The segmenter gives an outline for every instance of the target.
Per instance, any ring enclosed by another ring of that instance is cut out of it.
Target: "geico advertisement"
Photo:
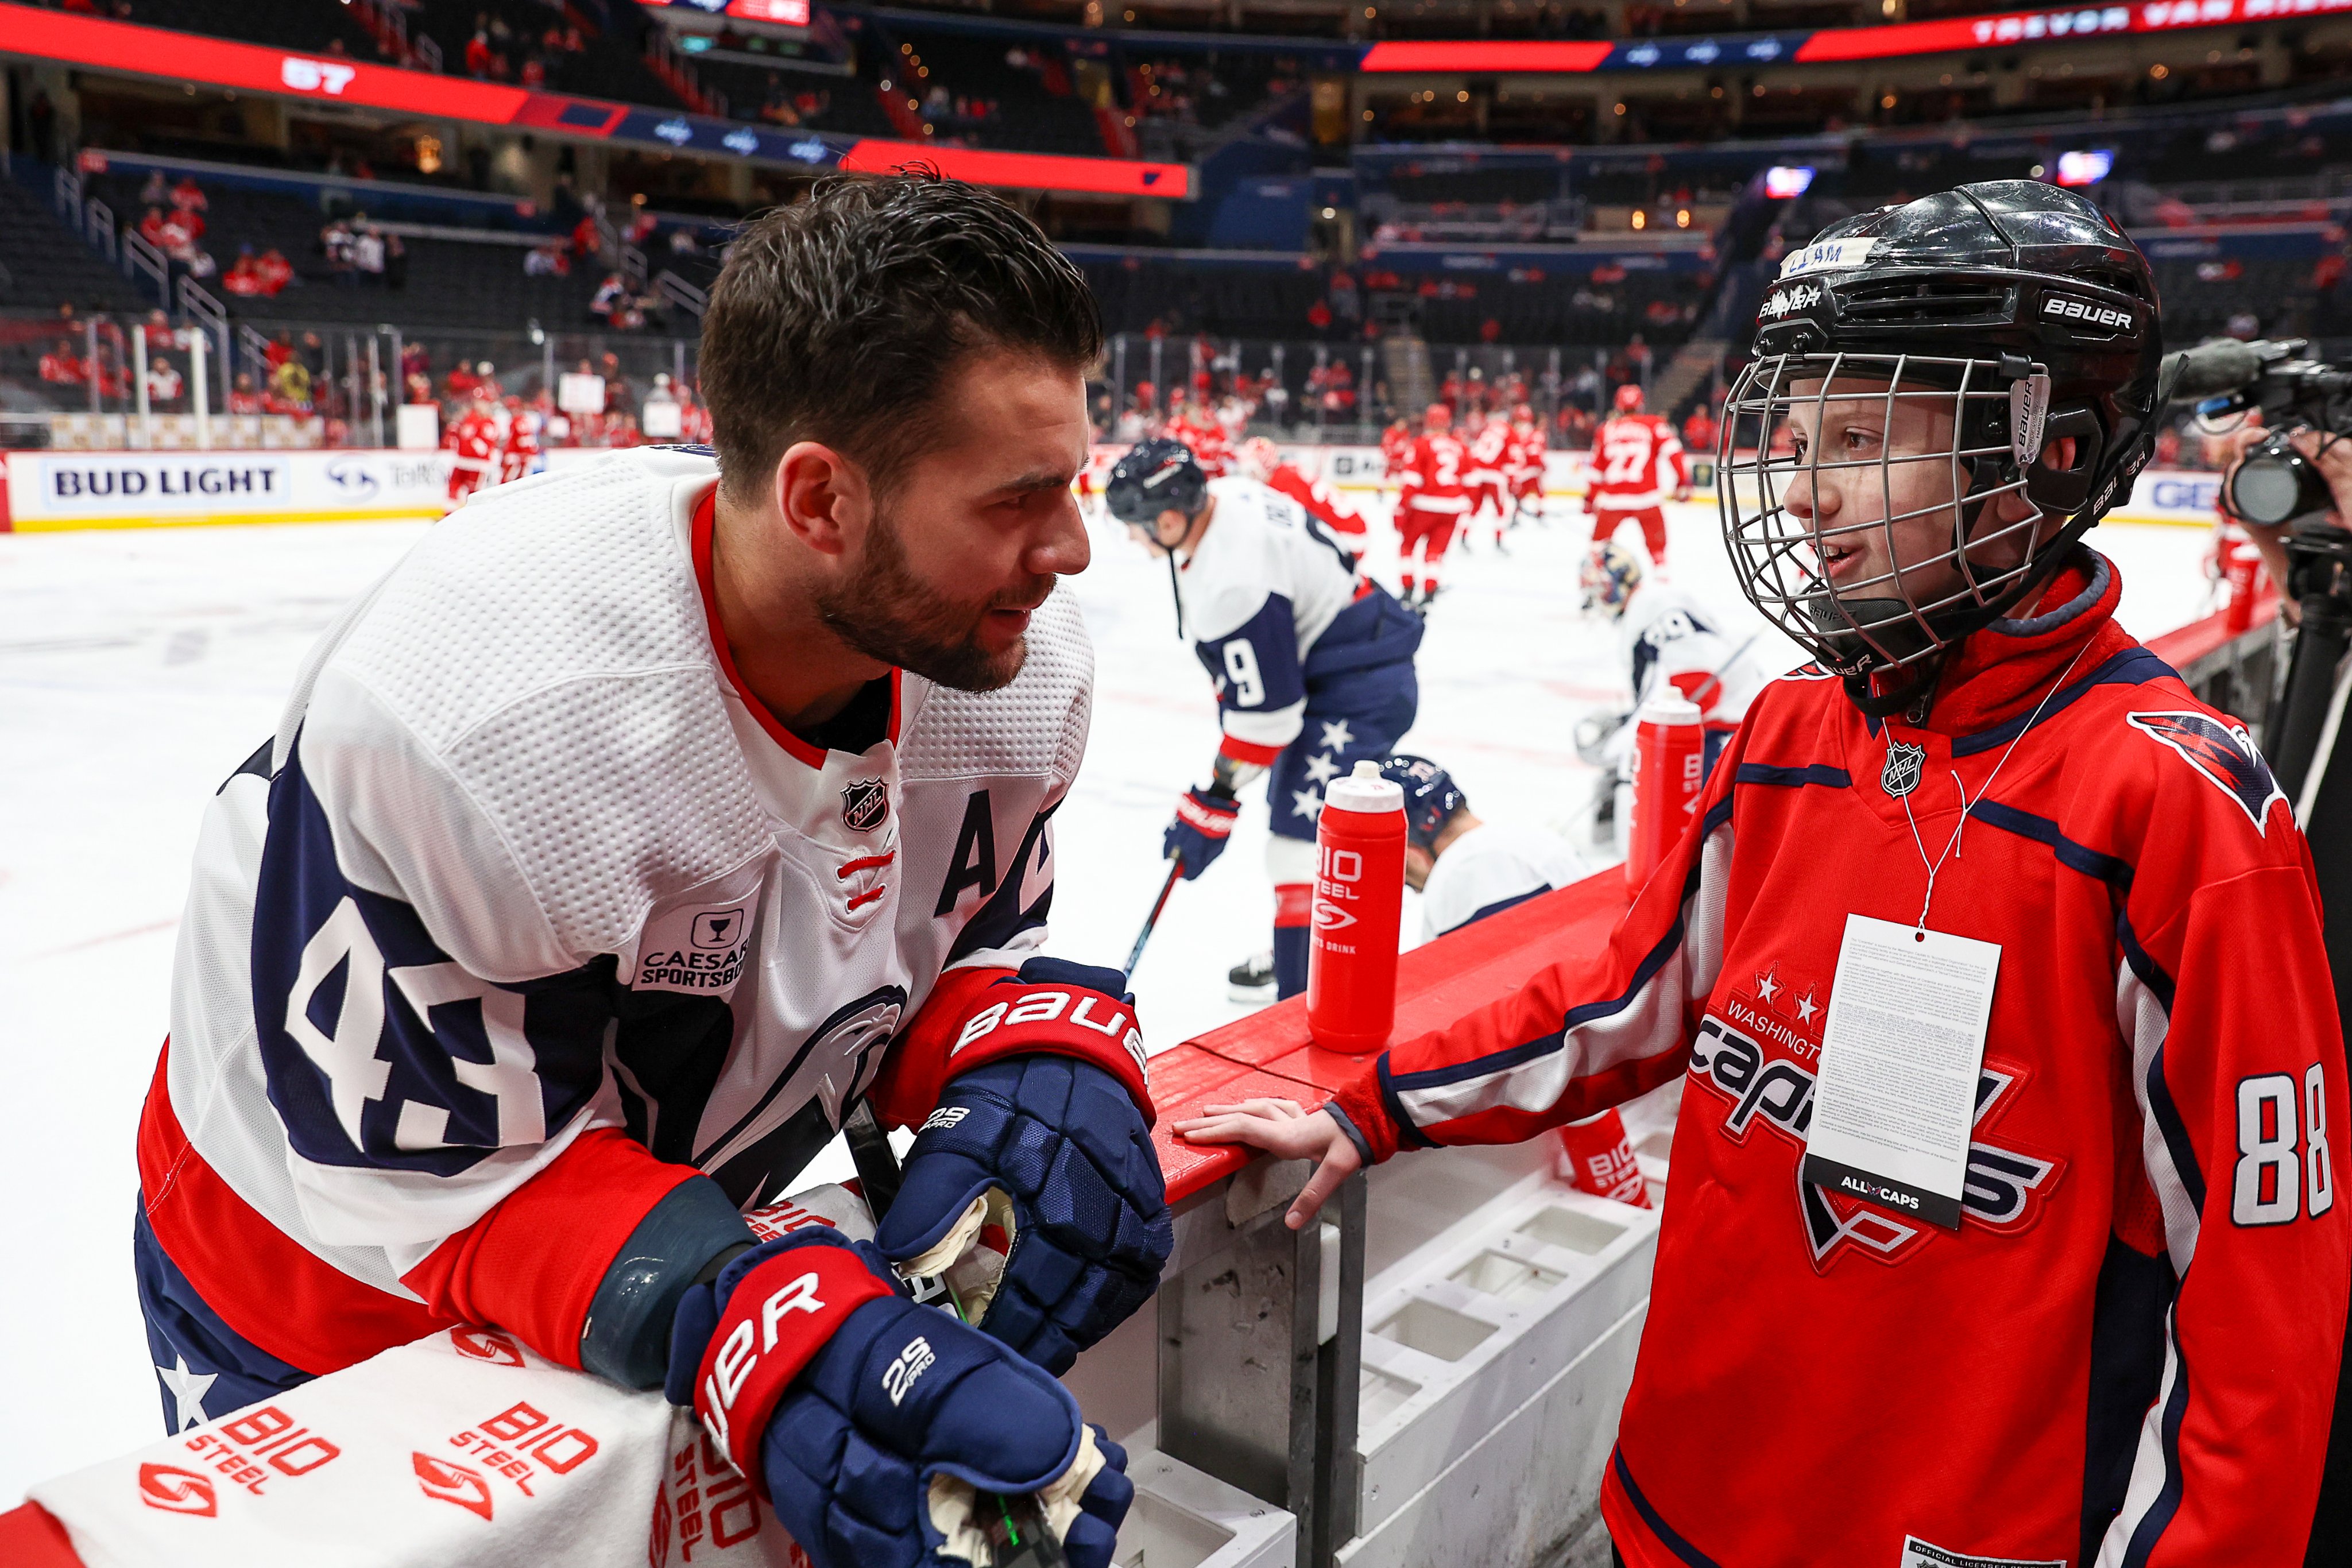
[[[16,528],[126,527],[198,523],[332,521],[438,517],[446,505],[449,465],[446,454],[382,451],[180,453],[16,453],[8,461],[10,510]]]

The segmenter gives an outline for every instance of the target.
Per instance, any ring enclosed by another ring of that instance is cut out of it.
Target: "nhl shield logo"
[[[1920,782],[1927,753],[1925,747],[1898,742],[1889,742],[1881,775],[1882,789],[1892,798],[1901,798],[1912,792]]]
[[[852,782],[842,790],[843,801],[842,818],[845,823],[852,831],[865,832],[879,827],[887,820],[889,802],[886,786],[881,779],[864,779]]]

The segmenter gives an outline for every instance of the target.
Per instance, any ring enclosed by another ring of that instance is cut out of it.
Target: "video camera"
[[[2288,580],[2280,587],[2300,606],[2299,626],[2286,679],[2264,726],[2263,748],[2277,780],[2306,824],[2313,821],[2315,791],[2306,789],[2315,758],[2330,772],[2317,753],[2342,709],[2337,674],[2352,639],[2352,534],[2336,516],[2334,493],[2314,462],[2292,444],[2295,433],[2316,430],[2325,440],[2352,440],[2352,370],[2304,357],[2305,340],[2214,342],[2165,356],[2158,386],[2167,403],[2192,403],[2201,426],[2218,433],[2256,410],[2268,432],[2224,478],[2222,499],[2226,512],[2243,523],[2287,528]]]

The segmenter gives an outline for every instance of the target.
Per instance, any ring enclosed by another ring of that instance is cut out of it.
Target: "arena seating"
[[[134,287],[123,275],[87,249],[82,240],[58,219],[45,197],[11,179],[0,179],[0,268],[5,268],[9,281],[0,287],[0,309],[53,314],[65,303],[85,312],[142,310],[157,303],[153,297]]]

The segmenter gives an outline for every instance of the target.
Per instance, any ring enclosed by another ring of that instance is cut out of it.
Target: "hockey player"
[[[1465,533],[1477,516],[1491,507],[1494,514],[1492,541],[1497,551],[1505,551],[1504,534],[1512,520],[1512,507],[1507,497],[1506,474],[1512,434],[1508,419],[1499,411],[1485,415],[1469,444],[1472,498],[1471,522],[1465,523]]]
[[[1188,880],[1200,876],[1223,852],[1240,811],[1239,790],[1265,771],[1271,823],[1266,868],[1276,891],[1272,952],[1229,975],[1237,1000],[1286,997],[1304,990],[1316,832],[1324,786],[1363,758],[1381,758],[1413,723],[1419,694],[1413,661],[1423,628],[1389,595],[1356,570],[1354,559],[1320,522],[1287,497],[1248,478],[1209,481],[1182,444],[1158,439],[1139,444],[1115,466],[1106,495],[1109,510],[1170,561],[1181,634],[1190,639],[1215,689],[1223,737],[1209,782],[1181,796],[1162,845]]]
[[[1515,407],[1505,465],[1506,485],[1511,506],[1511,526],[1517,528],[1522,520],[1544,521],[1547,442],[1541,422],[1538,420],[1531,406],[1523,402]]]
[[[1275,443],[1264,437],[1255,437],[1243,444],[1236,457],[1240,474],[1290,497],[1337,537],[1351,553],[1360,557],[1367,525],[1364,519],[1343,501],[1325,479],[1308,477],[1297,465],[1284,459]]]
[[[1398,489],[1401,484],[1405,465],[1414,439],[1409,421],[1399,416],[1383,432],[1379,444],[1383,462],[1382,492]]]
[[[1162,436],[1184,444],[1193,454],[1203,473],[1210,478],[1223,477],[1233,471],[1234,454],[1225,431],[1205,402],[1180,399],[1173,405]]]
[[[2305,1562],[2352,1279],[2344,1055],[2306,844],[2243,725],[2210,708],[2115,622],[2116,568],[2079,542],[2143,465],[2159,410],[2158,308],[2149,265],[2102,211],[2072,192],[2023,181],[1982,183],[1845,220],[1784,258],[1728,407],[1738,450],[1769,452],[1769,426],[1791,427],[1791,459],[1741,458],[1717,482],[1735,566],[1750,598],[1820,661],[1763,693],[1706,787],[1699,814],[1599,954],[1561,962],[1457,1022],[1393,1047],[1315,1114],[1224,1113],[1195,1128],[1324,1161],[1292,1211],[1301,1224],[1346,1175],[1402,1147],[1514,1140],[1681,1076],[1685,1082],[1647,1322],[1601,1502],[1615,1546],[1633,1568],[1980,1563],[2283,1567]]]
[[[498,401],[499,387],[491,365],[485,361],[468,381],[467,402],[445,435],[443,444],[452,454],[448,492],[448,506],[453,512],[478,491],[499,484],[500,477],[499,451],[502,438],[500,411]]]
[[[503,436],[499,450],[499,484],[511,484],[530,475],[541,458],[541,447],[538,438],[539,414],[529,409],[520,396],[510,395],[504,400]]]
[[[1396,523],[1399,531],[1402,603],[1423,615],[1438,592],[1441,565],[1457,528],[1464,523],[1472,507],[1471,460],[1465,444],[1452,430],[1452,411],[1444,402],[1431,403],[1424,416],[1424,431],[1407,450],[1402,469]]]
[[[1544,830],[1487,822],[1475,815],[1449,773],[1426,758],[1399,753],[1382,762],[1382,775],[1403,789],[1407,829],[1405,881],[1421,894],[1424,940],[1432,939],[1585,877],[1592,869],[1564,841]]]
[[[1577,726],[1575,746],[1581,760],[1602,769],[1593,801],[1594,840],[1613,841],[1621,857],[1624,853],[1638,710],[1654,694],[1669,685],[1699,707],[1704,732],[1703,766],[1710,772],[1753,702],[1772,678],[1757,654],[1761,631],[1738,631],[1727,616],[1658,576],[1645,578],[1637,555],[1622,541],[1609,540],[1584,560],[1581,570],[1582,607],[1587,613],[1614,621],[1632,700],[1624,710],[1592,714]]]
[[[938,1559],[924,1492],[943,1464],[992,1490],[1031,1490],[1099,1451],[1108,1461],[1068,1541],[1071,1561],[1105,1568],[1128,1483],[1051,1377],[1151,1294],[1171,1243],[1138,1028],[1119,975],[1039,956],[1055,877],[1050,824],[1086,746],[1092,657],[1075,602],[1055,582],[1089,556],[1067,487],[1087,453],[1083,377],[1102,340],[1085,279],[1024,216],[974,186],[916,174],[832,180],[745,226],[712,288],[700,362],[719,449],[644,448],[478,500],[410,551],[314,648],[275,735],[230,777],[208,810],[181,936],[170,1033],[139,1134],[138,1286],[174,1431],[457,1322],[497,1324],[550,1359],[687,1403],[823,1568]],[[740,1212],[778,1195],[863,1102],[918,1134],[874,1247],[819,1227],[757,1246]],[[974,1327],[908,1304],[894,1270],[979,1213],[1010,1228],[1003,1281]],[[916,1354],[939,1368],[908,1392],[869,1372]]]
[[[1638,524],[1652,563],[1664,566],[1668,542],[1662,504],[1670,492],[1676,501],[1688,498],[1689,478],[1685,456],[1669,422],[1664,416],[1643,413],[1643,389],[1631,382],[1617,388],[1614,416],[1601,425],[1593,436],[1587,509],[1592,516],[1594,549],[1612,538],[1628,521]]]

